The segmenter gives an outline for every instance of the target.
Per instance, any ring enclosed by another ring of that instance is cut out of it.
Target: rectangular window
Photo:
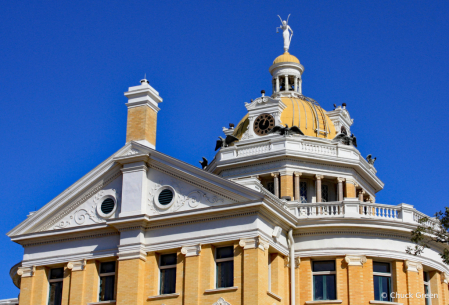
[[[115,279],[116,261],[106,262],[100,264],[100,270],[99,274],[100,278],[99,301],[106,301],[115,300],[114,292],[115,288]]]
[[[431,305],[431,300],[430,296],[431,292],[430,287],[430,277],[428,272],[423,272],[424,282],[425,301],[425,303],[427,305]]]
[[[307,203],[307,183],[305,182],[300,182],[300,195],[301,203]]]
[[[274,182],[268,182],[267,185],[267,190],[273,194],[274,194]]]
[[[232,245],[227,247],[216,248],[216,259],[215,257],[216,265],[216,288],[233,287],[234,283],[233,284],[234,274],[234,250]]]
[[[374,289],[374,296],[376,301],[382,301],[391,302],[391,274],[390,263],[377,262],[373,262]]]
[[[323,185],[322,184],[321,189],[322,202],[328,202],[329,200],[329,194],[328,185]]]
[[[176,271],[177,257],[177,253],[170,254],[160,255],[160,295],[166,294],[170,294],[175,293],[176,287]]]
[[[62,301],[62,290],[63,286],[64,268],[55,268],[50,270],[49,283],[49,294],[48,305],[61,305]]]
[[[314,261],[312,266],[314,300],[336,300],[336,282],[335,261]]]

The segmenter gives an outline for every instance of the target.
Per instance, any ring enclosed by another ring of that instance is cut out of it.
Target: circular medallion
[[[254,131],[257,135],[262,136],[267,134],[275,125],[275,120],[273,116],[265,113],[260,115],[255,119],[254,124]]]

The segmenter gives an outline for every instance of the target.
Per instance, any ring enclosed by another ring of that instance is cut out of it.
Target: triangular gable
[[[38,232],[105,223],[107,219],[100,217],[97,212],[100,204],[105,195],[116,198],[118,207],[120,206],[122,178],[121,165],[115,161],[121,159],[135,158],[141,155],[149,155],[148,186],[148,205],[147,214],[151,216],[163,213],[171,213],[193,209],[205,208],[218,205],[226,205],[238,202],[245,202],[263,199],[264,195],[258,192],[212,174],[184,162],[168,156],[136,142],[131,142],[126,145],[36,212],[32,213],[28,218],[8,233],[8,237]],[[172,185],[179,196],[179,201],[171,210],[159,210],[152,205],[152,199],[154,202],[154,189],[162,185]],[[108,219],[119,218],[119,209]]]

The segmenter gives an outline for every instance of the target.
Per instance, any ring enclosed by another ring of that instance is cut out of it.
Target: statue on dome
[[[288,19],[289,21],[290,13],[286,21],[283,21],[281,17],[278,15],[281,21],[281,26],[276,28],[276,29],[278,33],[278,29],[280,29],[283,31],[284,47],[284,51],[287,52],[288,52],[291,40],[293,33],[293,31],[288,24]],[[290,33],[289,31],[291,31],[291,35]]]

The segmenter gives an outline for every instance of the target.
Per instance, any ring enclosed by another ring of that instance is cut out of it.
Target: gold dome
[[[285,53],[279,56],[274,60],[273,64],[281,63],[282,62],[291,62],[295,63],[300,64],[300,61],[294,56],[287,52],[285,52]]]
[[[312,99],[305,97],[301,98],[293,97],[279,97],[287,107],[282,111],[281,118],[282,124],[287,124],[289,127],[294,126],[298,126],[305,135],[320,138],[333,139],[337,133],[334,125],[327,115],[325,111],[321,108],[317,102]],[[233,135],[240,139],[245,131],[247,130],[249,123],[248,114],[238,123]]]

